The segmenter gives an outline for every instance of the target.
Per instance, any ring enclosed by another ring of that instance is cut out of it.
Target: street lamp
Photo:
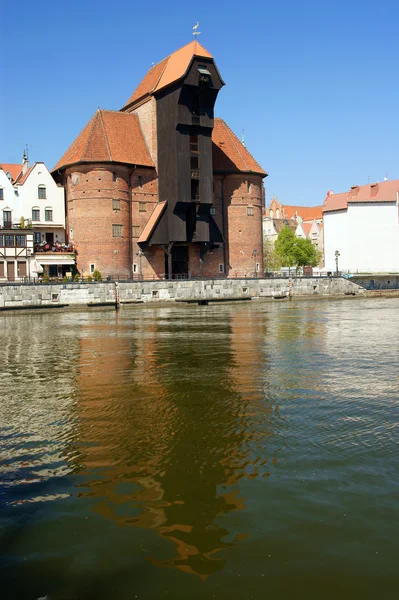
[[[338,262],[340,254],[338,250],[336,250],[335,253],[336,272],[336,277],[338,277],[339,273],[338,266]]]
[[[140,280],[142,280],[142,256],[146,255],[145,254],[140,248],[136,253],[136,257],[137,255],[139,258],[139,268]]]

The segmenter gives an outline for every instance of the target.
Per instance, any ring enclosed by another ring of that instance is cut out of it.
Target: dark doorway
[[[172,276],[168,270],[168,258],[166,253],[165,256],[165,273],[167,274],[167,278],[183,278],[188,276],[188,246],[182,246],[174,245],[172,249]]]
[[[53,246],[54,242],[54,233],[46,233],[46,239],[48,245]]]

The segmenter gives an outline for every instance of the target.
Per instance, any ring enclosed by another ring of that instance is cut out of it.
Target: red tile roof
[[[133,114],[98,109],[95,114],[70,147],[52,170],[53,172],[72,164],[80,162],[115,162],[153,167],[153,163],[144,139],[137,116]]]
[[[322,219],[323,206],[317,206],[313,207],[282,205],[280,209],[284,212],[284,216],[289,219],[293,218],[297,215],[302,218],[303,221],[318,219]]]
[[[155,227],[165,208],[167,203],[166,201],[162,201],[155,205],[154,209],[141,234],[138,239],[138,243],[143,243],[148,241]]]
[[[346,209],[349,203],[367,203],[390,202],[397,202],[399,195],[399,180],[393,180],[361,186],[354,186],[347,192],[336,194],[329,191],[324,202],[324,207],[323,212],[329,212]]]
[[[21,172],[16,182],[16,183],[20,185],[24,183],[27,179],[32,171],[35,165],[31,165],[33,166],[29,167],[25,174],[22,174],[22,170]]]
[[[249,152],[243,145],[237,137],[222,119],[216,118],[214,122],[214,128],[212,133],[213,149],[213,171],[229,172],[233,171],[242,172],[252,172],[266,176],[268,175],[255,160]]]
[[[19,164],[12,164],[0,163],[0,167],[3,168],[3,169],[6,174],[7,170],[10,174],[12,178],[12,182],[14,183],[17,178],[22,171],[22,166]]]
[[[147,73],[126,104],[125,107],[130,105],[135,102],[162,89],[184,77],[189,67],[194,56],[213,59],[212,55],[197,41],[195,40],[181,48],[152,67]]]
[[[304,231],[306,236],[309,237],[310,231],[313,224],[313,222],[309,222],[305,223],[303,221],[302,226],[302,227]]]

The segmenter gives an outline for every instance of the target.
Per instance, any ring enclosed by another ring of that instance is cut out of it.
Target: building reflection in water
[[[261,370],[265,368],[265,357],[261,356],[265,332],[259,326],[259,320],[252,321],[247,308],[234,306],[221,311],[214,307],[188,309],[182,316],[182,309],[170,308],[121,311],[113,327],[89,326],[86,333],[80,336],[81,357],[78,381],[80,392],[80,411],[79,458],[88,481],[82,487],[80,495],[94,499],[94,512],[118,525],[155,529],[160,536],[173,542],[176,554],[167,560],[149,555],[148,560],[161,567],[170,567],[194,574],[204,579],[224,567],[225,561],[219,552],[246,535],[242,531],[235,535],[226,518],[230,512],[246,508],[237,485],[240,479],[268,475],[268,460],[272,464],[273,455],[268,446],[273,430],[273,425],[265,429],[265,422],[271,419],[274,409],[267,400],[259,383]]]

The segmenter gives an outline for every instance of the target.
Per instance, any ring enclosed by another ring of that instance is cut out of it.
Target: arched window
[[[53,211],[51,207],[46,207],[45,210],[45,221],[53,221]]]
[[[40,208],[35,206],[35,207],[32,208],[32,221],[40,221]]]
[[[279,219],[280,217],[280,212],[278,208],[276,211],[276,218]]]
[[[38,188],[38,199],[46,199],[46,186],[44,185],[39,185]]]
[[[269,214],[270,218],[274,219],[273,218],[274,216],[274,212],[273,209],[270,209]]]

